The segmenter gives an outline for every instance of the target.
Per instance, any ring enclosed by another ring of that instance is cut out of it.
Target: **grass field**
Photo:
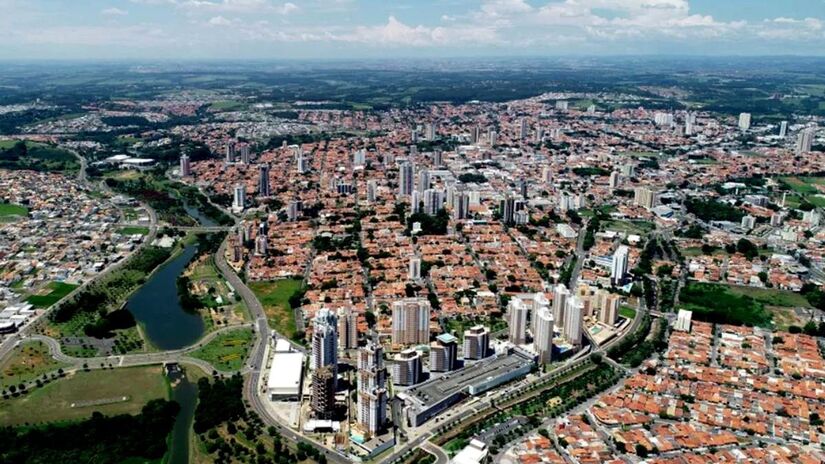
[[[287,279],[278,281],[262,282],[252,282],[249,287],[260,301],[263,306],[268,318],[271,327],[279,333],[287,337],[292,337],[296,329],[293,311],[289,303],[289,299],[295,294],[301,290],[302,285],[302,281],[297,279]]]
[[[128,226],[130,227],[124,227],[119,230],[118,229],[118,233],[124,235],[148,235],[150,228],[144,227]]]
[[[606,221],[602,227],[603,229],[617,232],[622,232],[628,234],[634,234],[643,235],[650,232],[655,229],[655,225],[653,223],[646,221]]]
[[[194,357],[208,362],[218,369],[224,371],[237,371],[242,367],[248,353],[250,343],[252,339],[252,330],[247,328],[241,328],[222,333],[206,345],[190,355]]]
[[[0,366],[0,386],[4,389],[12,385],[16,385],[33,381],[41,377],[45,374],[51,373],[67,365],[58,362],[53,359],[50,354],[48,348],[44,343],[37,341],[31,341],[22,344],[14,349],[14,350],[5,360]]]
[[[680,296],[680,306],[686,309],[694,311],[694,317],[704,321],[742,325],[749,325],[767,326],[772,323],[779,326],[790,324],[790,319],[787,315],[787,308],[804,307],[811,307],[802,295],[793,292],[781,290],[691,282],[683,290]]]
[[[50,291],[47,293],[33,295],[27,298],[27,302],[39,308],[48,308],[66,296],[79,286],[60,282],[51,282],[46,288]]]
[[[127,414],[136,414],[151,399],[168,398],[169,391],[160,366],[141,367],[107,370],[96,370],[88,372],[79,372],[62,379],[52,382],[21,397],[0,401],[0,425],[13,425],[78,420],[87,418],[96,410],[106,415]],[[104,404],[84,406],[75,403],[104,402]]]
[[[0,218],[11,217],[26,216],[29,210],[25,207],[20,205],[5,203],[0,203]]]
[[[636,309],[632,308],[628,306],[622,306],[619,310],[619,316],[629,319],[631,319],[635,318],[636,313]]]

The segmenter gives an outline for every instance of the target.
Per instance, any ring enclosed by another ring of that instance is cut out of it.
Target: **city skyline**
[[[277,0],[143,0],[91,1],[79,5],[60,2],[1,0],[0,23],[7,35],[0,49],[0,59],[351,59],[393,57],[464,57],[607,55],[823,55],[825,3],[814,0],[758,3],[735,0],[720,4],[707,0],[563,0],[515,0],[395,2],[348,0],[281,1]]]

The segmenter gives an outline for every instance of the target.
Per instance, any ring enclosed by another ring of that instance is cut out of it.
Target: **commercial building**
[[[397,393],[398,400],[403,401],[405,417],[412,426],[419,426],[467,397],[481,394],[503,384],[526,375],[534,368],[535,364],[532,358],[528,354],[512,349],[505,353],[497,354],[411,388],[406,391]]]
[[[304,362],[304,355],[300,352],[294,351],[288,341],[284,339],[277,339],[274,346],[273,355],[268,376],[267,385],[267,396],[273,401],[299,401],[301,396]]]
[[[427,344],[429,341],[429,325],[431,310],[430,304],[426,299],[420,298],[408,298],[393,303],[392,308],[392,343],[398,345],[406,345]]]

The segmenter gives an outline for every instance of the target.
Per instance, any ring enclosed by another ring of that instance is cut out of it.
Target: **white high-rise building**
[[[422,169],[419,173],[418,192],[424,192],[429,189],[430,189],[431,183],[430,170]]]
[[[749,113],[744,113],[744,112],[739,115],[738,126],[740,130],[746,131],[750,128],[751,124],[751,114]]]
[[[490,147],[493,147],[497,145],[497,133],[494,129],[490,129],[488,133],[488,143]]]
[[[448,372],[457,368],[458,339],[450,333],[443,333],[436,337],[436,341],[430,344],[430,371],[435,372]]]
[[[421,258],[416,256],[412,256],[409,262],[409,266],[408,279],[413,281],[417,281],[421,279]]]
[[[404,162],[399,168],[399,196],[411,196],[414,189],[414,166],[409,162]]]
[[[386,379],[387,375],[383,359],[383,350],[380,345],[370,343],[358,352],[358,426],[371,435],[377,435],[383,432],[387,417],[387,406],[388,394],[386,388]]]
[[[567,301],[565,310],[563,335],[573,346],[581,346],[582,340],[583,313],[584,309],[583,301],[577,296],[571,296]]]
[[[529,309],[522,299],[517,297],[514,297],[509,300],[508,307],[509,331],[509,341],[514,344],[519,345],[524,345],[527,341],[527,325]]]
[[[656,193],[652,190],[648,188],[644,187],[638,187],[634,189],[634,203],[647,209],[651,209],[656,205],[657,201],[657,197]]]
[[[534,313],[535,325],[535,330],[533,344],[539,358],[539,363],[544,364],[551,362],[552,358],[554,330],[554,322],[553,315],[549,307],[545,306],[540,308]]]
[[[785,138],[787,134],[788,122],[789,121],[782,121],[780,124],[779,137],[781,138]]]
[[[611,265],[611,283],[615,285],[622,285],[628,269],[629,247],[622,245],[614,252]]]
[[[368,180],[367,183],[367,201],[371,203],[375,202],[377,198],[377,182],[374,180]]]
[[[610,176],[609,181],[609,186],[611,189],[615,189],[619,187],[620,182],[621,178],[621,174],[617,171],[613,171]]]
[[[241,162],[244,164],[249,164],[250,160],[250,148],[249,144],[245,143],[240,146],[240,154]]]
[[[393,383],[397,385],[409,386],[417,384],[420,380],[422,371],[422,362],[420,354],[414,349],[407,349],[396,355],[393,361],[392,370]]]
[[[228,142],[225,148],[225,162],[228,163],[234,163],[236,154],[235,148],[235,144],[232,142]]]
[[[570,296],[570,292],[567,287],[561,284],[559,284],[554,287],[553,312],[554,320],[558,327],[563,327],[565,312],[567,301]]]
[[[336,314],[332,311],[326,308],[322,308],[316,314],[313,320],[313,333],[312,338],[310,367],[314,370],[327,366],[331,368],[334,374],[337,374],[338,356],[338,322]]]
[[[755,226],[756,222],[756,218],[755,217],[750,215],[747,215],[742,217],[741,223],[741,227],[746,230],[752,230]]]
[[[245,186],[240,184],[234,187],[233,194],[233,209],[237,211],[242,211],[245,207],[246,200],[245,191]]]
[[[810,152],[812,149],[814,136],[815,134],[815,129],[811,128],[808,128],[799,133],[797,141],[796,154],[801,155]]]
[[[407,298],[393,303],[392,308],[392,343],[398,345],[410,345],[427,344],[429,341],[429,325],[431,309],[430,303],[426,299],[420,298]]]
[[[488,329],[480,324],[472,327],[464,332],[463,354],[465,360],[479,360],[485,358],[489,351],[490,342],[489,341],[490,333]]]
[[[356,167],[362,167],[366,165],[366,152],[363,150],[359,150],[354,153],[353,154],[353,166]]]
[[[187,177],[191,176],[191,164],[189,156],[187,154],[183,154],[180,159],[180,177]]]
[[[461,191],[457,193],[456,192],[455,196],[453,208],[453,218],[456,220],[463,220],[469,218],[469,209],[470,199],[468,193],[463,191]]]

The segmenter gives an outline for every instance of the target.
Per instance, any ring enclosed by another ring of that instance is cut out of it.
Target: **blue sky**
[[[825,55],[825,0],[337,0],[0,0],[0,59],[34,58],[39,59],[194,59],[363,58],[490,56],[537,56],[650,54],[747,55]]]

